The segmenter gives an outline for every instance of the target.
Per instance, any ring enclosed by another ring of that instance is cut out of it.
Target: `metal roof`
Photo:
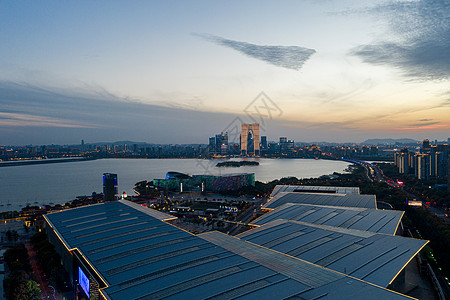
[[[300,192],[323,193],[327,193],[348,194],[360,194],[359,187],[347,187],[325,186],[314,186],[292,185],[276,185],[270,196],[273,197],[280,192]]]
[[[305,261],[294,257],[259,246],[219,232],[209,232],[199,235],[199,237],[215,244],[237,254],[271,269],[309,287],[309,288],[291,295],[292,291],[288,286],[280,286],[275,289],[270,287],[249,293],[238,298],[247,299],[264,299],[266,298],[277,299],[366,299],[370,294],[370,298],[375,299],[379,297],[382,299],[389,299],[406,296],[372,285],[360,280]],[[224,297],[221,299],[228,299],[233,297]]]
[[[251,223],[255,225],[262,225],[278,219],[282,219],[298,221],[309,223],[339,227],[394,235],[397,230],[400,221],[404,213],[403,211],[385,210],[370,209],[350,207],[324,206],[319,205],[299,204],[287,203],[265,214],[252,222]]]
[[[267,209],[274,209],[284,204],[289,203],[309,204],[316,205],[345,206],[344,207],[377,208],[376,203],[375,195],[344,194],[323,194],[307,193],[285,192],[279,192],[276,196],[268,201],[263,207]]]
[[[279,299],[298,296],[304,299],[311,299],[320,295],[325,299],[365,299],[368,293],[384,299],[406,299],[407,297],[353,278],[247,242],[221,234],[213,233],[198,237],[164,222],[155,217],[154,210],[140,208],[128,201],[118,201],[72,209],[44,216],[69,250],[77,250],[108,286],[101,291],[106,299],[175,299],[210,298],[219,299],[244,298]]]
[[[429,241],[348,229],[283,220],[277,220],[238,235],[242,239],[304,260],[363,280],[380,286],[387,287],[403,269],[414,256],[426,245]]]

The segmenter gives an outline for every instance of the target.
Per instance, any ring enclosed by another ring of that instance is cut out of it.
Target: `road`
[[[447,215],[446,211],[440,208],[427,205],[420,197],[414,194],[408,190],[406,186],[401,182],[399,182],[387,177],[378,166],[373,164],[366,161],[352,160],[347,160],[347,161],[355,163],[362,165],[366,169],[366,173],[370,181],[375,181],[384,182],[390,186],[396,188],[402,189],[406,193],[413,199],[418,200],[416,201],[421,201],[423,206],[427,208],[430,212],[442,219],[445,223],[450,224],[450,220]]]
[[[249,208],[244,211],[236,218],[235,222],[238,222],[247,224],[253,217],[253,212],[261,207],[261,205],[267,201],[267,198],[263,198],[249,206]],[[232,229],[231,228],[228,234],[233,236],[234,235],[238,233],[239,233],[239,225],[235,225]]]
[[[42,272],[39,267],[38,262],[38,260],[35,252],[31,244],[25,244],[26,248],[27,248],[31,266],[32,266],[33,272],[39,284],[40,290],[41,288],[42,299],[49,299],[56,300],[54,297],[53,291],[50,289],[47,281],[44,277]]]

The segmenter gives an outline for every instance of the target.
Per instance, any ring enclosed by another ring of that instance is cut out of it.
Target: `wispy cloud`
[[[300,70],[304,64],[316,51],[312,49],[296,46],[279,46],[259,45],[227,39],[218,36],[199,34],[193,34],[213,43],[231,48],[243,54],[253,58],[258,59],[279,67],[295,70]]]
[[[72,128],[94,128],[99,127],[94,125],[79,124],[75,122],[71,121],[63,120],[46,116],[38,116],[29,114],[21,113],[0,112],[0,126],[26,127],[49,127]]]
[[[95,90],[90,87],[86,90],[79,89],[69,90],[61,90],[31,85],[24,83],[0,81],[0,142],[8,144],[22,144],[71,143],[78,142],[82,139],[89,141],[110,141],[127,139],[132,140],[162,143],[184,143],[207,142],[203,135],[214,134],[224,127],[234,115],[223,113],[215,113],[203,112],[193,108],[180,108],[140,103],[132,99],[119,97],[101,88]],[[205,132],[205,123],[208,127]]]
[[[436,121],[434,122],[421,122],[413,124],[410,124],[409,127],[429,127],[433,125],[437,125],[441,123]]]
[[[405,127],[393,128],[393,130],[406,131],[421,131],[434,130],[432,131],[446,130],[450,129],[450,125],[439,124],[435,124],[433,125],[414,126]]]
[[[450,2],[446,0],[421,0],[417,1],[391,1],[390,3],[377,6],[368,11],[387,20],[393,35],[390,40],[381,40],[372,44],[362,45],[352,49],[351,54],[361,57],[367,63],[378,65],[390,65],[400,69],[408,76],[417,79],[427,80],[446,79],[450,77]]]

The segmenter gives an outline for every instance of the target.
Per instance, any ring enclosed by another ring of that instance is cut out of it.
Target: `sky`
[[[368,1],[363,0],[241,1],[37,1],[0,1],[0,145],[79,144],[82,139],[87,143],[126,140],[153,143],[208,143],[208,137],[238,127],[239,123],[261,123],[261,134],[273,141],[283,135],[300,142],[361,142],[370,138],[403,138],[448,140],[450,133],[450,0]]]

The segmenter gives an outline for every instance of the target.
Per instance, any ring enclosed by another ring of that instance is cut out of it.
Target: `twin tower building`
[[[265,136],[263,137],[260,136],[260,126],[258,123],[248,124],[241,123],[241,131],[239,136],[239,131],[238,126],[231,128],[230,132],[226,131],[209,138],[209,153],[215,155],[229,155],[254,156],[258,156],[261,154],[260,137],[263,147],[268,144]],[[238,138],[240,138],[240,143],[238,144]],[[228,141],[230,137],[232,141]]]
[[[241,136],[240,140],[241,148],[241,155],[246,156],[256,156],[260,155],[260,129],[258,123],[254,123],[252,124],[241,124]]]

